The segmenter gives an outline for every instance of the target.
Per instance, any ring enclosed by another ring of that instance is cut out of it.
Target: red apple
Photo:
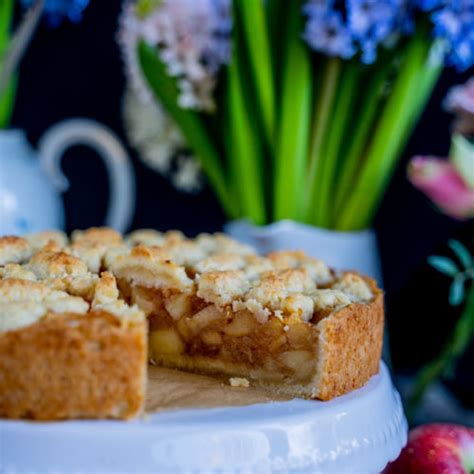
[[[408,443],[401,453],[399,457],[384,470],[384,474],[474,474],[474,429],[454,424],[429,424],[417,428],[411,431],[409,435]]]

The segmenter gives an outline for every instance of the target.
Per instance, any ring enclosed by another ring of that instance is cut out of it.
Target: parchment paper
[[[228,380],[218,380],[213,378],[170,369],[148,366],[148,382],[146,408],[146,413],[154,413],[159,411],[183,408],[203,408],[247,405],[272,401],[279,401],[289,399],[274,395],[262,389],[251,386],[247,388],[230,386]]]

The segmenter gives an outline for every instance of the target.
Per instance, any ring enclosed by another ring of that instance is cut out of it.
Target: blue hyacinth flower
[[[304,37],[307,42],[314,50],[333,57],[340,57],[346,59],[351,58],[356,52],[351,35],[342,18],[341,14],[337,11],[322,12],[321,10],[312,10],[307,8],[308,19],[304,33]]]
[[[82,17],[82,13],[89,3],[89,0],[46,0],[44,10],[44,14],[48,22],[53,26],[57,26],[65,19],[75,23],[80,21]],[[35,0],[21,0],[22,5],[25,7],[31,7]]]
[[[463,71],[474,65],[474,0],[455,0],[450,2],[445,2],[444,6],[432,12],[430,16],[434,25],[433,32],[433,36],[443,42],[447,51],[446,59],[448,64],[455,66],[459,71]]]
[[[399,32],[404,29],[403,22],[407,17],[402,0],[347,0],[348,26],[361,51],[361,61],[367,64],[373,63],[376,59],[377,51],[378,46],[386,41],[391,35]]]

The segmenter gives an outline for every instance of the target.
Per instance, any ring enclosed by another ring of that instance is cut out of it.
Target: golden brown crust
[[[377,287],[373,280],[367,279],[375,296],[374,300],[368,304],[354,303],[339,310],[319,322],[317,326],[319,332],[317,361],[318,359],[318,368],[316,377],[313,383],[316,388],[314,392],[314,397],[325,401],[365,385],[370,377],[378,373],[382,349],[384,321],[384,303],[383,294]]]
[[[0,333],[0,417],[46,420],[77,418],[131,418],[140,412],[145,397],[146,366],[147,351],[146,344],[146,328],[144,320],[126,328],[115,317],[104,312],[92,312],[86,316],[73,314],[49,315],[41,322],[17,330]]]

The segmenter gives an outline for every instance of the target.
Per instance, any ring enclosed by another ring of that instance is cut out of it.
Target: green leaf
[[[274,190],[274,221],[288,218],[297,220],[301,218],[303,198],[306,191],[304,184],[306,171],[306,162],[308,146],[308,135],[310,123],[312,84],[310,54],[301,37],[301,2],[292,0],[288,5],[287,37],[282,84],[281,110],[277,141]]]
[[[10,39],[11,31],[11,24],[13,19],[14,9],[15,0],[1,0],[0,3],[0,59],[6,50],[8,43]]]
[[[447,257],[439,256],[432,256],[428,258],[428,263],[434,268],[438,271],[444,274],[452,277],[456,276],[459,272],[459,268],[457,266],[452,260]]]
[[[454,328],[451,347],[451,358],[458,358],[463,354],[471,340],[473,335],[471,330],[474,313],[473,301],[474,293],[474,286],[472,286],[469,293],[468,298],[461,314]]]
[[[159,7],[162,2],[162,0],[138,0],[136,3],[135,10],[138,17],[142,19],[153,13],[154,10]]]
[[[226,179],[222,162],[213,142],[210,137],[201,116],[194,111],[182,109],[177,102],[178,93],[174,78],[169,76],[164,65],[158,56],[156,50],[142,41],[138,45],[138,58],[142,72],[155,96],[164,106],[169,114],[180,128],[188,145],[200,160],[203,169],[209,181],[228,216],[232,218],[236,217],[235,206]]]
[[[272,60],[266,19],[265,14],[265,6],[263,1],[234,0],[235,7],[234,13],[241,12],[243,37],[247,45],[248,54],[253,70],[253,78],[256,87],[258,102],[253,110],[260,109],[263,116],[264,127],[267,134],[268,143],[273,144],[275,120],[275,96],[273,74]],[[239,43],[234,43],[234,48],[237,49],[241,46]]]
[[[2,95],[0,95],[0,129],[6,129],[10,124],[10,120],[12,115],[15,102],[17,86],[17,75],[15,74],[10,80],[8,85]]]
[[[404,60],[399,68],[393,88],[386,103],[375,128],[370,142],[364,154],[365,158],[359,175],[338,219],[337,228],[341,230],[357,230],[369,227],[391,178],[404,146],[409,137],[438,77],[441,70],[440,65],[432,66],[427,61],[428,54],[431,41],[429,37],[430,31],[427,27],[418,27],[415,35],[410,39],[406,48]]]
[[[326,156],[327,142],[329,136],[328,129],[338,126],[330,121],[331,113],[335,107],[336,93],[338,89],[338,82],[342,67],[342,61],[338,58],[325,58],[322,76],[322,85],[315,95],[315,102],[311,135],[311,143],[309,155],[308,183],[307,200],[305,207],[306,218],[308,222],[317,225],[323,225],[323,217],[327,210],[326,187],[330,185],[331,178],[328,174],[328,160],[336,158]],[[340,113],[337,122],[342,118]]]
[[[474,336],[474,283],[470,288],[467,300],[460,317],[457,322],[453,332],[443,349],[436,359],[432,361],[420,371],[416,379],[415,388],[407,406],[410,417],[429,385],[446,371],[449,373],[450,368],[454,368],[456,361],[464,352]]]
[[[9,46],[11,39],[11,25],[14,13],[14,0],[0,0],[0,72],[1,70],[4,56]],[[6,128],[9,126],[15,100],[17,85],[17,75],[13,73],[8,84],[0,95],[0,129]]]
[[[265,9],[268,28],[269,40],[271,46],[270,51],[272,56],[273,72],[273,76],[275,83],[275,96],[278,97],[278,92],[281,88],[281,68],[283,57],[286,35],[281,33],[285,31],[285,26],[287,23],[287,0],[265,0]],[[278,119],[278,113],[275,114],[275,119]]]
[[[233,48],[233,56],[228,69],[227,105],[228,109],[225,129],[229,135],[227,142],[227,154],[234,181],[235,188],[239,197],[239,204],[242,210],[242,215],[256,224],[262,224],[266,222],[261,160],[263,154],[259,135],[256,131],[255,118],[252,114],[252,102],[247,86],[246,75],[244,70],[245,60],[241,55],[238,48]],[[234,43],[239,45],[240,33],[238,25],[234,25]]]
[[[362,99],[358,99],[359,106],[356,110],[357,114],[357,122],[351,124],[355,127],[352,132],[347,134],[344,138],[343,151],[341,158],[340,171],[337,184],[335,191],[335,215],[339,217],[347,199],[351,194],[357,177],[365,158],[363,152],[366,145],[373,133],[375,121],[379,116],[384,89],[391,71],[392,71],[392,60],[383,57],[383,61],[378,61],[375,69],[370,69],[369,75],[363,78],[362,84],[367,84],[366,88],[355,90],[358,96],[362,95]],[[336,220],[336,229],[339,223]]]
[[[459,134],[455,134],[453,137],[449,156],[458,171],[468,186],[472,189],[474,189],[474,144],[470,143],[465,137]]]
[[[447,380],[452,380],[455,376],[456,362],[457,362],[454,358],[448,362],[447,363],[442,373],[442,377],[446,379]]]
[[[450,305],[454,306],[458,306],[463,302],[465,293],[465,283],[463,278],[455,278],[450,287],[449,296],[449,301]]]
[[[456,240],[452,239],[448,241],[449,248],[450,247],[458,258],[460,262],[461,262],[465,269],[468,269],[472,267],[474,263],[473,258],[467,248],[460,242]]]

